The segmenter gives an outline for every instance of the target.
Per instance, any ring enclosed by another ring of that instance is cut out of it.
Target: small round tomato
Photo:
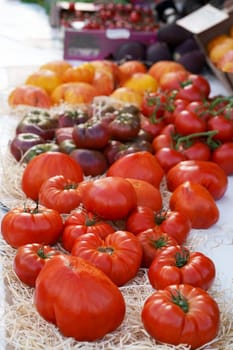
[[[157,160],[154,155],[149,152],[145,151],[129,154],[115,161],[109,168],[106,174],[108,176],[119,176],[125,178],[133,178],[142,180],[147,181],[156,187],[160,187],[159,186],[164,175],[164,171]]]
[[[166,174],[173,166],[174,166],[182,161],[186,160],[187,159],[185,155],[177,150],[173,148],[167,147],[162,147],[164,148],[160,148],[155,154],[155,158],[156,158],[163,169]]]
[[[102,240],[109,234],[114,232],[113,228],[110,224],[103,220],[99,218],[94,214],[81,209],[76,210],[72,211],[70,215],[66,219],[64,225],[64,229],[62,235],[62,244],[65,249],[70,252],[76,239],[77,238],[82,235],[91,232],[97,234]]]
[[[141,265],[142,267],[149,268],[149,267],[154,259],[162,250],[171,245],[178,245],[178,242],[172,237],[168,234],[162,231],[162,229],[158,226],[154,226],[153,228],[140,232],[136,235],[137,238],[140,242],[142,246],[143,254]]]
[[[206,121],[203,119],[197,114],[193,112],[186,109],[176,113],[175,116],[174,122],[176,130],[180,135],[190,135],[188,134],[198,133],[206,131]]]
[[[162,119],[164,118],[158,118],[158,119],[152,116],[153,117],[145,117],[143,114],[141,117],[141,129],[149,133],[154,137],[158,135],[164,127],[166,125],[164,120]]]
[[[21,281],[30,287],[34,287],[36,279],[43,266],[44,266],[47,260],[53,258],[54,256],[62,253],[56,249],[50,246],[37,243],[31,243],[33,244],[28,244],[20,246],[17,250],[13,263],[13,268],[16,274]]]
[[[177,284],[169,286],[162,290],[155,291],[152,295],[147,298],[142,309],[141,316],[144,327],[151,336],[160,342],[176,345],[183,344],[189,344],[192,350],[200,347],[214,339],[218,333],[220,322],[220,311],[217,303],[206,291],[201,288],[192,286],[188,284]]]
[[[118,286],[122,286],[130,280],[135,277],[141,264],[142,254],[142,248],[140,243],[136,237],[130,232],[120,230],[110,234],[103,240],[97,235],[93,233],[88,233],[77,238],[73,246],[71,253],[73,255],[78,256],[88,261],[101,270]]]
[[[207,256],[200,252],[192,252],[187,248],[179,246],[169,246],[157,256],[155,258],[149,268],[148,273],[149,280],[152,286],[156,289],[163,289],[169,285],[174,284],[189,284],[195,287],[199,287],[208,290],[212,284],[214,280],[216,272],[214,262]]]
[[[72,210],[79,206],[81,202],[81,196],[79,192],[79,188],[77,183],[69,179],[67,179],[62,175],[56,175],[58,176],[53,176],[47,179],[42,185],[39,192],[39,203],[44,206],[58,211],[60,213],[68,213]]]
[[[227,175],[232,175],[233,173],[233,142],[226,142],[222,144],[212,152],[212,156],[211,160],[213,161],[221,167]]]
[[[186,159],[195,160],[200,160],[209,161],[211,157],[211,152],[210,148],[205,142],[199,141],[195,141],[190,143],[192,144],[188,146],[185,146],[181,145],[180,151],[184,156],[185,154]]]
[[[205,187],[200,184],[188,181],[186,181],[178,186],[171,195],[169,202],[170,209],[176,211],[183,213],[190,220],[192,228],[201,229],[206,229],[210,227],[218,221],[219,217],[219,210],[213,197],[210,193]]]
[[[1,224],[1,229],[2,235],[5,241],[13,247],[16,248],[20,247],[22,245],[30,243],[39,243],[44,244],[51,245],[56,243],[63,229],[63,222],[60,214],[55,210],[36,205],[36,207],[20,207],[14,208],[8,211],[3,218]]]
[[[216,115],[208,119],[207,126],[208,130],[216,130],[218,131],[216,135],[213,138],[222,142],[229,142],[233,140],[233,120],[232,120],[224,115],[225,114],[218,114],[220,115]]]
[[[137,198],[136,193],[132,184],[124,178],[119,176],[109,176],[107,177],[100,178],[85,182],[83,182],[80,185],[81,194],[82,198],[82,202],[86,210],[92,212],[98,216],[108,220],[116,220],[125,218],[129,213],[132,210],[136,207],[137,203]]]

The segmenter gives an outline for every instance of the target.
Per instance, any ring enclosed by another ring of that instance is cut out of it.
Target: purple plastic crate
[[[72,29],[65,29],[64,38],[64,59],[69,60],[86,60],[88,61],[100,59],[107,59],[119,49],[121,45],[127,42],[131,41],[135,42],[140,42],[146,45],[149,45],[157,41],[157,36],[156,32],[148,32],[130,31],[126,29],[97,30],[82,30],[80,31]]]

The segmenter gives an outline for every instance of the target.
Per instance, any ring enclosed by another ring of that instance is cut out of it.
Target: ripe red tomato
[[[50,177],[57,175],[62,175],[66,178],[73,180],[71,181],[81,182],[83,179],[83,172],[81,166],[73,159],[68,155],[64,153],[58,152],[45,152],[35,157],[29,162],[24,170],[22,177],[22,189],[26,196],[34,200],[38,200],[38,196],[41,185],[46,180]]]
[[[50,246],[37,243],[31,243],[33,244],[28,244],[20,246],[17,250],[13,263],[13,268],[16,274],[21,281],[31,287],[35,287],[35,282],[38,275],[42,268],[46,264],[47,260],[53,258],[55,255],[62,254],[60,251]]]
[[[74,256],[62,254],[54,257],[47,262],[39,274],[36,281],[34,297],[34,303],[37,310],[42,317],[47,321],[56,325],[64,336],[74,338],[78,341],[93,341],[101,338],[108,333],[113,331],[121,325],[125,315],[125,302],[122,294],[119,289],[110,279],[110,278],[99,269],[81,258]]]
[[[105,221],[99,218],[91,212],[87,212],[81,209],[76,210],[72,211],[70,215],[66,219],[64,225],[64,229],[62,235],[62,245],[67,251],[71,252],[74,243],[77,238],[82,235],[91,232],[97,234],[102,240],[109,234],[115,231],[111,225]]]
[[[186,181],[189,181],[201,184],[209,191],[215,200],[219,199],[223,196],[227,189],[228,184],[228,180],[227,176],[222,168],[217,164],[211,161],[191,160],[187,160],[179,163],[170,169],[166,175],[167,186],[169,191],[173,192],[177,186]]]
[[[140,243],[136,237],[130,232],[118,230],[108,235],[104,240],[94,233],[90,233],[83,235],[76,239],[71,252],[72,255],[78,256],[88,261],[101,270],[118,286],[122,286],[135,277],[141,265],[142,253],[142,248]]]
[[[209,161],[211,158],[211,152],[210,148],[205,142],[199,141],[193,141],[195,142],[191,142],[191,144],[187,146],[182,144],[179,150],[186,158],[186,159],[193,160],[200,160]]]
[[[158,161],[161,166],[164,170],[165,174],[166,173],[174,166],[182,161],[187,160],[186,155],[173,148],[166,147],[162,147],[164,148],[160,148],[155,154],[155,157]]]
[[[164,171],[157,160],[154,155],[153,156],[150,152],[144,151],[133,153],[134,154],[129,154],[119,159],[112,164],[109,168],[107,172],[107,176],[119,176],[125,178],[133,178],[142,180],[147,181],[156,187],[160,187],[159,186],[164,175]]]
[[[152,262],[156,255],[158,255],[162,250],[171,245],[178,245],[178,242],[172,237],[168,234],[162,231],[162,229],[158,226],[154,226],[154,227],[138,233],[136,236],[139,241],[140,241],[142,247],[143,253],[143,255],[141,265],[142,267],[149,268]]]
[[[174,238],[179,244],[183,243],[186,239],[189,233],[191,228],[191,224],[189,220],[183,213],[175,211],[167,210],[169,211],[154,211],[150,208],[141,206],[135,209],[128,217],[126,221],[126,226],[127,230],[135,234],[157,226],[159,226],[163,232],[168,234]]]
[[[136,193],[132,184],[123,177],[117,176],[109,176],[107,177],[100,178],[90,181],[80,183],[80,189],[82,198],[82,202],[86,210],[92,212],[98,216],[102,217],[103,219],[114,220],[122,219],[126,217],[129,213],[132,210],[136,207],[137,203],[137,198]]]
[[[53,176],[44,181],[44,182],[40,188],[39,195],[39,203],[45,207],[57,210],[60,213],[68,213],[72,210],[79,206],[81,202],[81,196],[79,190],[78,183],[66,178],[62,175],[56,175],[58,176]]]
[[[206,131],[206,122],[204,118],[202,120],[202,117],[195,113],[187,109],[185,109],[175,113],[175,117],[174,122],[176,130],[180,135],[189,135],[194,133],[198,133]]]
[[[222,144],[212,152],[212,156],[211,160],[213,161],[221,167],[227,175],[232,175],[233,173],[233,141],[231,142],[226,142]]]
[[[145,328],[150,335],[158,341],[175,345],[184,344],[190,345],[192,350],[198,348],[214,339],[218,333],[220,322],[220,311],[217,303],[206,291],[201,288],[192,286],[188,284],[177,284],[169,286],[162,290],[155,291],[152,295],[148,297],[143,306],[141,314],[142,321]]]
[[[7,212],[3,218],[1,224],[1,229],[2,235],[6,242],[12,246],[12,247],[17,248],[23,245],[30,243],[39,243],[44,244],[51,245],[55,244],[58,240],[61,233],[63,229],[63,223],[62,219],[60,215],[57,211],[43,207],[38,206],[34,207],[30,206],[31,207],[20,207],[14,208]]]
[[[171,210],[178,211],[182,213],[189,218],[192,228],[201,229],[206,229],[210,227],[218,221],[219,217],[219,210],[214,199],[210,193],[205,187],[200,184],[188,181],[186,181],[178,186],[171,195],[169,203]]]
[[[176,284],[189,284],[195,287],[199,287],[208,290],[214,281],[216,272],[214,262],[207,256],[200,252],[192,252],[187,248],[179,246],[169,246],[157,256],[155,258],[149,268],[148,273],[149,280],[152,286],[156,289],[163,289],[169,285]]]
[[[213,138],[213,139],[218,140],[222,142],[229,142],[233,140],[233,120],[232,120],[228,117],[227,117],[223,114],[218,114],[220,115],[216,115],[208,119],[207,126],[208,130],[216,130],[218,131],[216,135]]]
[[[162,209],[162,195],[159,189],[154,186],[148,182],[143,180],[135,179],[131,178],[127,178],[127,179],[133,186],[136,193],[137,199],[137,206],[143,206],[150,207],[152,210],[157,211]]]

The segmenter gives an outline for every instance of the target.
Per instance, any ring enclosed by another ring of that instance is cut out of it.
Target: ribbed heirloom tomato
[[[14,258],[13,267],[16,274],[20,280],[29,286],[34,287],[36,279],[43,266],[44,266],[47,260],[53,258],[55,255],[62,254],[60,251],[48,245],[44,245],[40,243],[34,243],[30,244],[26,244],[19,247]]]
[[[148,333],[158,341],[174,345],[183,344],[191,345],[191,349],[195,349],[211,341],[217,336],[220,320],[220,315],[219,308],[216,302],[206,291],[201,288],[192,286],[188,284],[171,285],[162,290],[155,291],[145,302],[142,309],[141,316],[143,324]]]
[[[86,211],[81,209],[76,210],[72,211],[65,221],[64,225],[64,229],[62,235],[62,245],[67,251],[71,251],[76,239],[80,236],[87,233],[93,233],[98,235],[102,240],[109,234],[115,231],[113,227],[108,222],[103,220],[91,212]]]
[[[100,269],[109,276],[112,281],[118,286],[122,286],[136,276],[140,266],[142,257],[142,248],[138,239],[131,233],[127,231],[119,230],[108,235],[104,240],[94,233],[90,233],[83,235],[76,239],[71,252],[72,255],[78,256],[88,261]]]
[[[150,282],[155,289],[163,289],[169,285],[185,283],[208,290],[215,278],[215,266],[212,260],[201,252],[191,251],[188,248],[180,246],[170,246],[163,250],[153,261],[148,271],[148,275]]]
[[[13,247],[16,248],[20,247],[22,245],[30,243],[38,243],[51,245],[57,243],[59,237],[62,232],[63,228],[63,222],[61,217],[59,213],[55,210],[36,205],[36,207],[29,206],[21,207],[14,208],[8,211],[3,218],[1,224],[1,229],[2,235],[5,241]]]

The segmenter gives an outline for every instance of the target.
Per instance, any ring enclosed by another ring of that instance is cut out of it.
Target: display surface
[[[16,252],[1,237],[1,264],[2,268],[1,279],[1,349],[30,349],[34,348],[49,349],[130,349],[171,349],[189,349],[189,347],[182,345],[175,346],[159,344],[147,334],[142,325],[140,314],[144,303],[154,290],[149,283],[146,269],[140,269],[136,277],[125,285],[120,288],[126,302],[126,316],[120,327],[100,340],[93,342],[78,342],[70,338],[63,337],[56,327],[42,319],[38,314],[33,303],[34,290],[20,282],[13,270],[13,259]],[[232,282],[233,277],[232,272],[232,240],[233,234],[231,221],[233,184],[232,177],[228,177],[229,181],[227,190],[222,199],[217,202],[220,213],[220,219],[215,225],[206,230],[192,230],[187,240],[187,245],[190,249],[202,252],[210,257],[216,263],[216,278],[209,292],[212,297],[218,302],[221,314],[221,324],[218,338],[210,345],[206,345],[203,349],[232,349],[232,293],[233,289]],[[1,130],[5,130],[1,142],[1,202],[11,208],[22,202],[20,190],[15,196],[9,196],[9,186],[16,188],[19,180],[20,172],[18,165],[12,165],[12,160],[8,148],[8,142],[12,137],[20,116],[13,115],[9,112],[4,111],[1,115]],[[164,190],[164,202],[168,199],[169,193]],[[5,214],[5,210],[1,210],[1,217]]]

